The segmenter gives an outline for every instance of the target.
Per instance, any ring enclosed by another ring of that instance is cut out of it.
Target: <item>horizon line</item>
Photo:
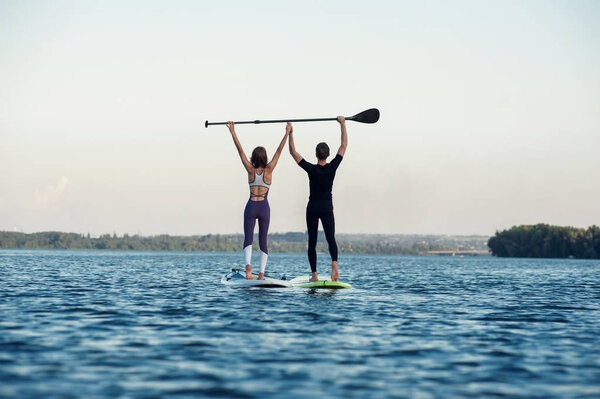
[[[161,236],[184,237],[188,237],[214,235],[229,236],[238,235],[243,236],[243,232],[231,233],[207,233],[185,234],[181,234],[161,233],[145,235],[141,233],[121,233],[120,235],[113,231],[112,233],[100,233],[100,234],[88,232],[84,233],[55,230],[47,230],[32,232],[27,232],[16,230],[0,230],[0,233],[13,233],[30,234],[53,233],[76,234],[85,236],[89,234],[91,238],[98,238],[106,235],[120,237],[128,236],[149,237]],[[491,237],[491,235],[479,234],[455,234],[433,233],[336,233],[336,235],[354,235],[377,236],[441,236],[464,237]],[[303,231],[269,232],[268,235],[279,235],[293,233],[307,234],[307,230]],[[319,233],[323,233],[323,230],[319,229]]]

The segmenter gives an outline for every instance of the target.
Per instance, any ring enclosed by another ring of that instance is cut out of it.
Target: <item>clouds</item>
[[[70,183],[68,178],[64,176],[61,176],[55,185],[48,186],[42,189],[36,189],[34,193],[33,200],[25,206],[29,210],[36,210],[40,211],[47,210],[56,210],[60,200]]]
[[[70,179],[63,175],[54,175],[54,177],[42,176],[21,176],[17,179],[9,180],[7,186],[11,190],[6,190],[0,194],[0,231],[11,231],[29,232],[63,230],[68,231],[74,230],[68,223],[81,223],[81,217],[77,212],[77,207],[81,202],[77,197],[77,192],[72,192]]]

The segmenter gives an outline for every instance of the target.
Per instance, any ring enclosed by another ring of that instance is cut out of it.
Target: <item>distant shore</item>
[[[0,231],[0,249],[80,249],[103,250],[143,250],[166,251],[193,251],[216,252],[241,250],[243,243],[243,234],[214,234],[187,236],[158,235],[152,236],[106,234],[98,237],[87,235],[52,231],[35,233],[27,233]],[[361,254],[436,255],[474,255],[487,254],[488,236],[407,235],[360,234],[336,234],[339,252]],[[306,251],[307,234],[302,232],[269,233],[269,252],[301,253]],[[327,245],[320,231],[317,251],[327,252]]]
[[[569,226],[557,226],[540,223],[535,225],[526,225],[514,226],[509,229],[497,232],[488,242],[492,255],[499,257],[548,258],[600,259],[600,227],[593,225],[587,228],[577,228]]]

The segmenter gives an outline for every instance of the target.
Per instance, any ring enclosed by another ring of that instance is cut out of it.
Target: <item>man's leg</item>
[[[325,236],[328,243],[329,252],[332,260],[332,266],[331,281],[338,281],[339,273],[337,267],[338,253],[338,249],[337,244],[335,238],[335,221],[333,211],[331,211],[322,216],[321,220],[323,225]]]
[[[318,235],[318,217],[310,212],[310,204],[307,206],[306,217],[308,236],[308,257],[309,263],[311,268],[312,276],[311,280],[314,281],[318,280],[317,269],[316,267],[317,261],[316,247]]]

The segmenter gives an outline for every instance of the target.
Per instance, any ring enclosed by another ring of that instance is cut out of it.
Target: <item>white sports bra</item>
[[[265,169],[263,169],[262,173],[258,174],[254,168],[254,181],[250,183],[249,184],[250,187],[257,186],[263,187],[267,188],[267,191],[263,194],[254,194],[250,189],[250,194],[251,198],[261,198],[266,199],[268,192],[270,188],[270,184],[265,183],[264,180]]]

